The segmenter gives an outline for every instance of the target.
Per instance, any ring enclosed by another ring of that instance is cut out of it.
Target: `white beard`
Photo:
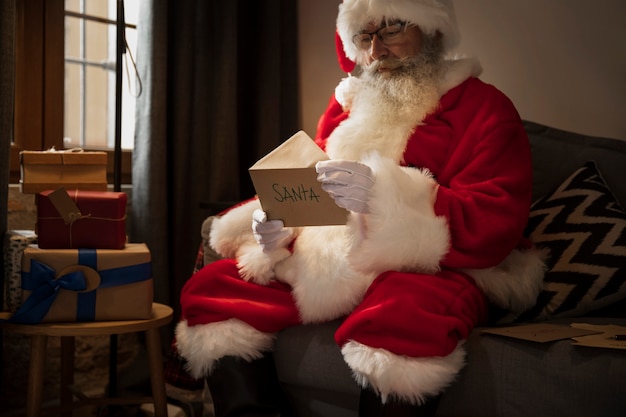
[[[330,158],[360,160],[366,154],[374,151],[399,163],[402,161],[402,155],[409,137],[428,114],[432,113],[438,105],[440,97],[438,86],[440,64],[426,62],[427,58],[420,56],[407,63],[402,61],[377,61],[365,69],[359,80],[351,105],[349,118],[337,127],[330,136],[327,143],[327,152]],[[376,70],[381,66],[399,68],[388,73],[380,73]]]

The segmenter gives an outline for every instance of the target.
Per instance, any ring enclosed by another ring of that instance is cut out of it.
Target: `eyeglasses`
[[[400,42],[403,38],[405,28],[407,24],[406,22],[395,22],[373,32],[367,33],[366,32],[357,34],[353,37],[353,42],[360,50],[369,50],[371,47],[374,34],[385,46],[391,46]]]

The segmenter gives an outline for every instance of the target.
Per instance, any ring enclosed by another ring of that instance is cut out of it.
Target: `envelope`
[[[250,168],[249,172],[262,207],[267,214],[269,219],[281,219],[286,226],[308,226],[345,225],[348,214],[347,210],[337,206],[333,199],[321,188],[321,184],[317,180],[317,174],[315,170],[315,165],[318,161],[330,159],[304,131],[299,131],[285,142],[261,159]]]

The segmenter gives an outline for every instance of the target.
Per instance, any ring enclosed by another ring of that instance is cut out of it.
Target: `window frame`
[[[64,44],[65,4],[64,0],[16,0],[15,43],[15,76],[13,141],[11,145],[10,166],[10,183],[18,183],[20,176],[19,153],[23,150],[63,149],[64,123],[64,75],[65,67]],[[132,183],[131,172],[132,150],[123,150],[121,157],[121,183],[126,184]],[[84,150],[105,150],[108,154],[108,183],[113,184],[114,154],[113,149],[101,149],[88,148]]]

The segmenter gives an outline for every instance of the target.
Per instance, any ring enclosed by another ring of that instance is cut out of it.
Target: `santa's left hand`
[[[359,213],[369,213],[368,201],[370,190],[374,183],[374,176],[370,167],[362,163],[355,161],[334,159],[336,160],[329,160],[321,161],[316,164],[317,178],[321,185],[323,190],[327,192],[335,201],[337,205],[348,210]]]
[[[283,221],[278,219],[274,220],[268,220],[266,212],[260,209],[256,209],[253,213],[252,228],[254,237],[257,242],[262,248],[264,252],[268,253],[288,246],[292,239],[293,232],[291,228],[284,227]]]

